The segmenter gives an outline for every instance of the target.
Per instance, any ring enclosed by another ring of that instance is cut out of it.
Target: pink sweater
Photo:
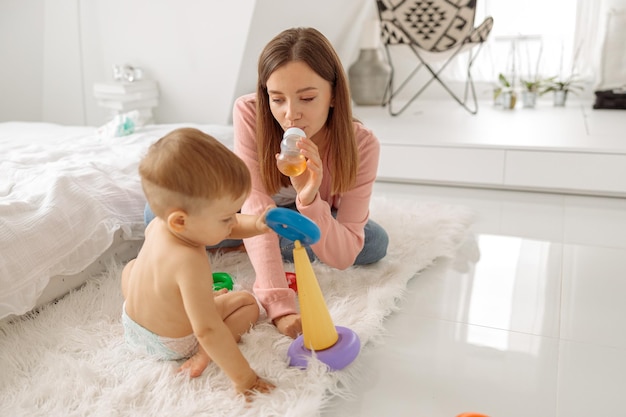
[[[324,174],[318,194],[310,205],[304,206],[296,198],[296,204],[299,211],[317,224],[321,232],[321,239],[311,247],[318,258],[327,265],[340,269],[344,269],[352,265],[363,247],[364,241],[364,228],[369,216],[369,205],[373,186],[377,172],[380,148],[379,141],[370,130],[355,121],[354,125],[359,155],[359,166],[355,186],[349,191],[341,195],[331,195],[331,175],[329,160],[324,160]],[[295,294],[287,285],[277,234],[271,233],[243,240],[256,274],[254,292],[265,309],[269,318],[273,319],[289,314],[297,313]],[[234,151],[246,164],[250,170],[252,178],[252,193],[243,206],[242,213],[258,213],[274,202],[261,183],[256,147],[256,94],[249,94],[238,98],[235,103],[233,113],[234,135]],[[331,213],[331,206],[337,209],[336,220]]]

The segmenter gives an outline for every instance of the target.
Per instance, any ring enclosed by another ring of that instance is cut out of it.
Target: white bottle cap
[[[292,128],[288,128],[284,133],[283,137],[294,136],[302,137],[306,137],[306,133],[301,129],[296,127],[290,127]]]

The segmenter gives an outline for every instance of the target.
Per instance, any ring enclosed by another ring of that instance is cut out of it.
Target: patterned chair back
[[[474,21],[476,9],[476,0],[376,0],[381,24],[381,38],[384,45],[408,44],[417,46],[421,49],[432,52],[442,52],[459,47],[467,43],[479,43],[485,41],[493,25],[493,19],[489,16],[478,28],[474,28]]]

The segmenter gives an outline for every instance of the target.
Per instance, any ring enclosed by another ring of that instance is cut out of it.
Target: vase
[[[348,72],[349,84],[352,98],[355,104],[360,105],[383,105],[385,101],[385,97],[388,88],[391,75],[391,67],[382,57],[380,50],[376,48],[365,48],[360,50],[358,58],[349,68]]]
[[[513,91],[504,91],[500,94],[501,96],[501,102],[504,109],[514,109],[516,105],[517,100],[517,96],[515,92]]]
[[[564,107],[566,103],[567,95],[567,91],[563,90],[557,90],[555,91],[554,92],[554,106],[557,107]]]
[[[536,106],[536,101],[538,93],[535,91],[523,91],[522,93],[522,97],[523,107],[526,108],[535,108]]]

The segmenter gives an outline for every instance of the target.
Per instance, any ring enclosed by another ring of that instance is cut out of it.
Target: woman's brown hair
[[[329,135],[329,147],[332,163],[331,170],[332,178],[331,193],[336,194],[349,190],[356,180],[358,164],[358,155],[354,129],[349,88],[344,69],[336,52],[326,37],[314,28],[292,28],[281,32],[267,44],[260,55],[258,64],[257,99],[257,129],[256,133],[261,179],[266,189],[270,194],[274,194],[282,187],[290,185],[289,178],[281,174],[276,165],[275,154],[280,152],[280,143],[283,133],[282,128],[271,113],[266,81],[276,69],[290,62],[299,61],[306,63],[312,70],[331,84],[334,107],[330,107],[326,125]]]

